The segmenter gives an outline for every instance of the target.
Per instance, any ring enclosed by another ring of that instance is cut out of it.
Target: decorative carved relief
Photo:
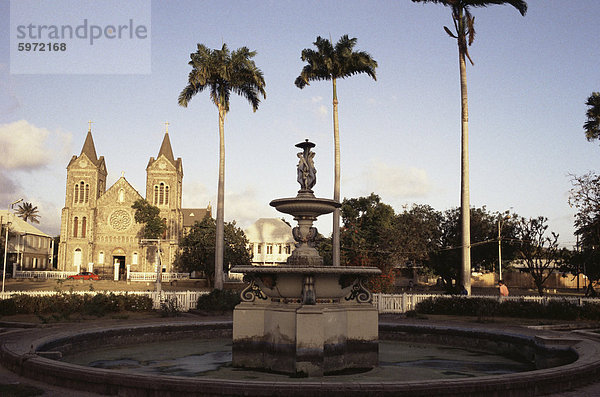
[[[115,211],[111,214],[109,219],[109,223],[112,228],[117,231],[124,231],[128,229],[132,224],[132,220],[130,214],[126,210],[120,209]]]

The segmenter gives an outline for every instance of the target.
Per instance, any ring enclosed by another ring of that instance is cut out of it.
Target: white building
[[[292,227],[279,218],[260,218],[253,224],[244,231],[249,241],[249,249],[252,255],[252,265],[278,265],[285,264],[292,251],[295,247],[295,242],[292,233]]]
[[[6,210],[0,210],[0,223],[2,227],[1,231],[4,238],[5,234],[5,226],[9,223],[9,235],[7,255],[7,272],[13,273],[17,270],[52,270],[54,266],[52,262],[54,246],[54,241],[52,237],[36,228],[32,225],[24,221],[15,214]],[[17,264],[13,269],[12,264]]]

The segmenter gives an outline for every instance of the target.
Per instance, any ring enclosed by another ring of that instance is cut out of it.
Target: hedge
[[[600,320],[600,304],[590,303],[585,303],[581,306],[569,302],[565,300],[554,300],[543,303],[521,300],[499,300],[487,298],[444,297],[440,298],[429,298],[417,304],[415,309],[418,314],[437,314],[471,316],[488,317],[496,317],[537,318],[563,320]]]
[[[50,296],[32,296],[24,294],[17,294],[8,299],[0,300],[0,315],[31,314],[43,315],[46,314],[58,314],[65,317],[75,313],[88,315],[103,316],[108,313],[112,313],[126,311],[148,311],[152,310],[152,298],[141,295],[118,294],[110,293],[86,294],[58,293]]]

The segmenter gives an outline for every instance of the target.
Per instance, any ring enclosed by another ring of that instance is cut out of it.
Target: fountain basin
[[[491,324],[474,328],[458,324],[434,324],[423,321],[419,324],[386,323],[381,325],[380,337],[384,340],[412,340],[416,338],[437,343],[441,342],[449,346],[467,346],[501,354],[508,349],[525,357],[547,356],[562,357],[560,366],[550,368],[541,366],[536,370],[505,375],[484,376],[472,378],[407,381],[401,377],[372,380],[356,376],[352,380],[336,381],[306,379],[300,383],[297,379],[277,380],[266,378],[229,380],[210,377],[186,378],[176,376],[129,374],[114,370],[86,367],[45,358],[47,351],[67,352],[91,346],[112,346],[193,336],[201,338],[216,335],[223,337],[231,332],[232,322],[198,321],[180,320],[167,324],[141,324],[137,322],[119,326],[100,326],[92,324],[68,324],[9,332],[1,335],[0,360],[3,366],[24,376],[71,389],[113,395],[194,396],[221,396],[225,395],[305,397],[309,395],[326,395],[330,397],[343,397],[372,395],[385,396],[455,396],[488,397],[494,395],[529,396],[569,390],[591,381],[596,381],[600,370],[600,342],[552,332],[535,330],[506,330],[500,325]]]

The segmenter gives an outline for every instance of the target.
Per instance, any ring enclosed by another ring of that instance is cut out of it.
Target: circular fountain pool
[[[451,396],[536,395],[568,389],[597,378],[600,373],[600,342],[569,335],[521,329],[506,330],[494,325],[484,326],[433,324],[381,323],[379,329],[380,341],[380,366],[368,372],[299,379],[293,379],[288,376],[238,370],[228,365],[232,322],[178,321],[174,323],[137,324],[133,323],[123,326],[58,326],[8,333],[2,336],[0,354],[2,365],[22,375],[71,388],[112,395],[195,396],[217,395],[276,396],[389,396]],[[133,345],[140,346],[121,354],[103,356],[102,352]],[[67,359],[84,350],[76,364],[55,359],[62,356]],[[141,373],[133,372],[143,361],[150,364]],[[170,345],[175,339],[183,342],[178,348]],[[96,368],[80,365],[95,362]],[[538,369],[518,373],[532,366]],[[196,356],[205,358],[199,365]],[[184,354],[170,354],[178,349]],[[181,361],[171,362],[177,355]],[[132,355],[137,348],[140,356]],[[504,361],[506,356],[516,359]]]
[[[312,378],[295,378],[288,375],[261,372],[231,367],[231,339],[227,338],[205,339],[187,338],[148,344],[142,344],[98,349],[65,355],[62,361],[74,364],[123,372],[153,375],[165,375],[191,377],[209,377],[217,379],[246,379],[312,381]],[[392,341],[381,341],[379,345],[379,367],[363,372],[351,371],[325,375],[325,380],[342,381],[401,379],[405,381],[469,377],[506,374],[534,370],[533,363],[520,361],[490,353],[432,344]]]

